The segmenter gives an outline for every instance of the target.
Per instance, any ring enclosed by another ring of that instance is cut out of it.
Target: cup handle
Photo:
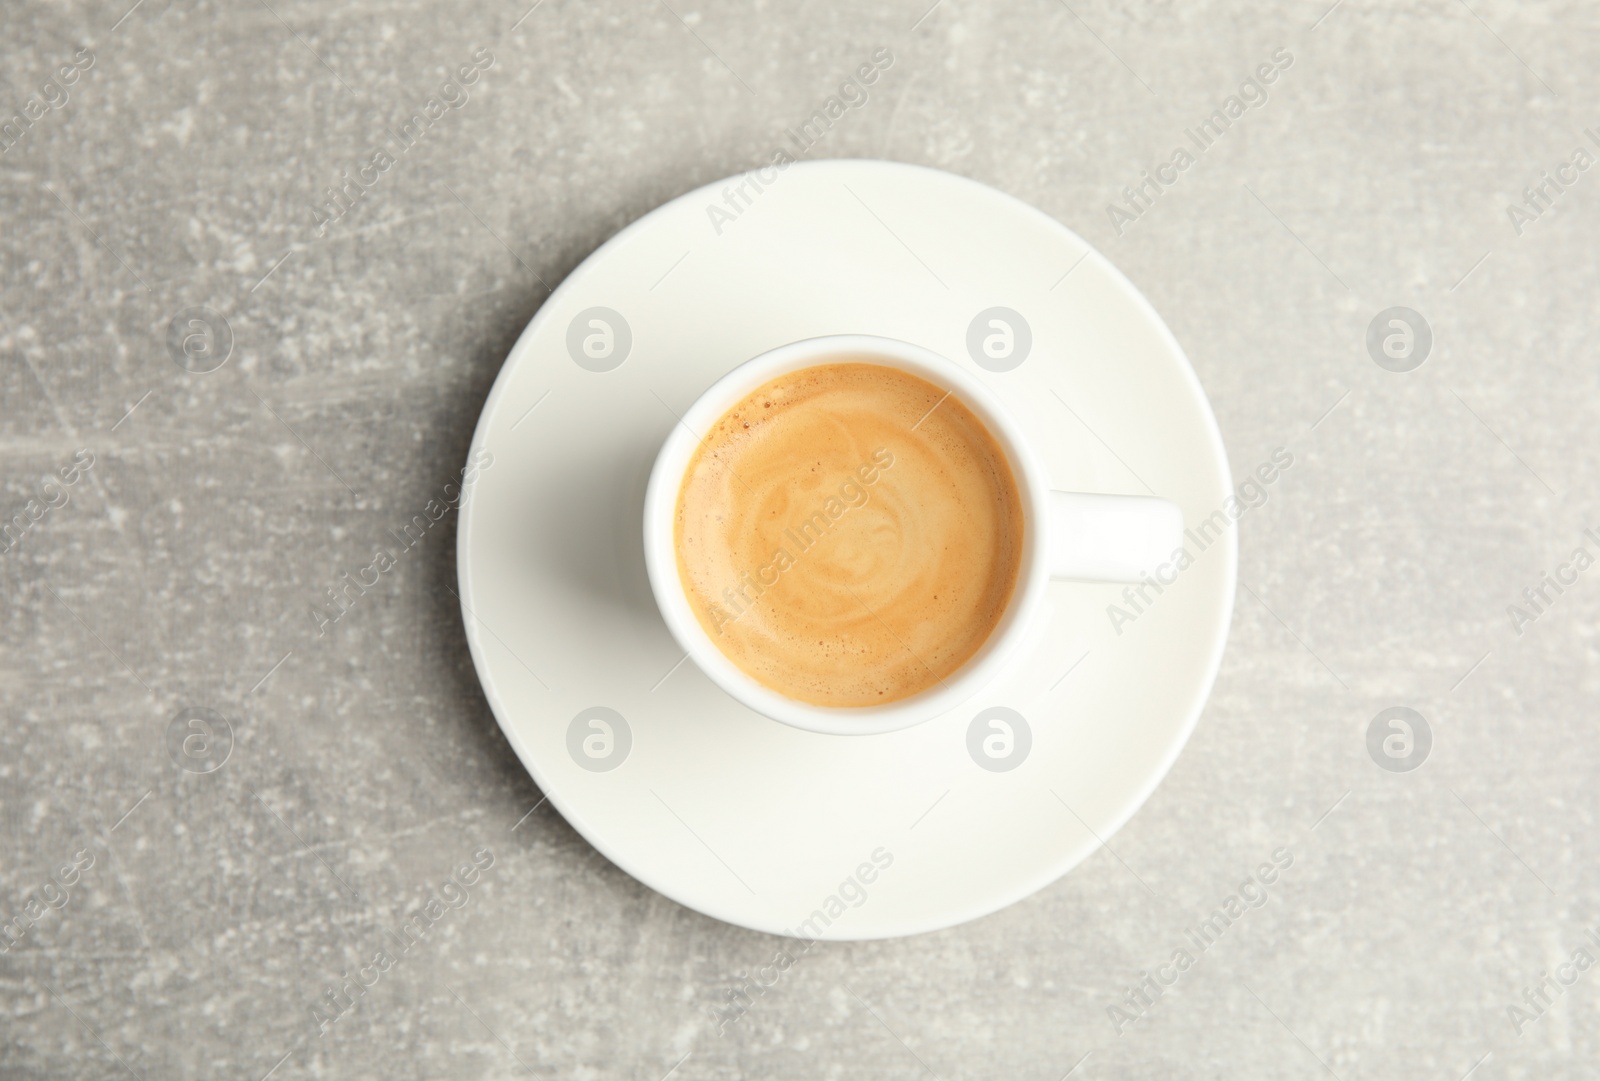
[[[1052,579],[1110,582],[1136,582],[1170,559],[1182,544],[1183,522],[1181,510],[1173,502],[1155,497],[1062,492],[1049,492],[1051,548],[1050,567]]]

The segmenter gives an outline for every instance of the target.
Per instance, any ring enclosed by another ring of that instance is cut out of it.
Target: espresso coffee
[[[733,405],[708,432],[686,470],[675,508],[677,568],[690,605],[713,642],[738,668],[763,685],[792,699],[820,706],[859,707],[892,703],[935,686],[962,666],[987,640],[1009,605],[1023,557],[1023,514],[1018,487],[1004,453],[982,422],[953,393],[900,369],[845,358],[775,378]]]

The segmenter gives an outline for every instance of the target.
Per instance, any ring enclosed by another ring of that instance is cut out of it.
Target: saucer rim
[[[1158,762],[1137,787],[1130,787],[1102,832],[1054,859],[1040,861],[1035,872],[1018,874],[1020,885],[972,903],[956,913],[944,911],[879,932],[822,934],[816,941],[871,941],[905,937],[959,926],[1004,910],[1059,880],[1103,846],[1144,806],[1186,747],[1211,696],[1228,641],[1238,588],[1238,530],[1224,532],[1223,594],[1213,620],[1217,629],[1201,679],[1175,736]],[[464,630],[479,683],[500,729],[543,796],[594,849],[642,885],[691,910],[743,929],[814,942],[731,909],[714,896],[690,898],[676,883],[664,884],[641,872],[631,858],[610,842],[561,795],[520,735],[488,665],[478,621],[467,604],[473,591],[473,499],[464,497],[456,534],[457,581]],[[1131,299],[1149,327],[1177,360],[1187,387],[1198,404],[1213,458],[1231,487],[1232,473],[1215,413],[1186,352],[1150,301],[1111,260],[1069,227],[1042,210],[1006,192],[960,174],[909,163],[863,158],[826,158],[795,163],[788,168],[810,174],[840,167],[924,175],[970,189],[979,197],[1002,200],[1084,250],[1084,258],[1095,258],[1110,282]],[[480,411],[467,456],[469,462],[486,444],[489,431],[532,340],[552,320],[563,291],[576,292],[610,253],[622,247],[660,217],[683,204],[698,201],[753,171],[748,170],[696,187],[647,211],[595,248],[546,297],[509,350]],[[907,732],[928,726],[914,724]]]

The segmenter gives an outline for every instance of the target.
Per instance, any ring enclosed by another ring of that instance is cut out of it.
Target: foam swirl
[[[680,578],[701,625],[734,664],[761,683],[791,698],[826,706],[862,706],[892,702],[923,691],[957,670],[985,641],[1010,601],[1021,561],[1023,517],[1017,488],[1003,453],[981,421],[944,389],[898,369],[853,360],[808,368],[770,381],[736,404],[715,425],[688,466],[678,500],[675,527]]]

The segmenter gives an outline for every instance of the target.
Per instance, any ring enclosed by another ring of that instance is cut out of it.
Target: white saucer
[[[955,175],[882,161],[817,161],[767,173],[730,200],[739,177],[681,196],[626,228],[587,259],[543,305],[510,354],[487,402],[472,447],[494,455],[462,505],[458,554],[466,633],[487,697],[512,746],[550,801],[593,846],[639,880],[696,911],[756,930],[830,939],[880,938],[938,929],[995,911],[1047,885],[1090,854],[1134,813],[1168,770],[1196,722],[1220,662],[1236,584],[1237,534],[1226,527],[1159,596],[1116,630],[1107,612],[1125,587],[1052,583],[1052,613],[1030,654],[979,702],[908,731],[857,737],[810,734],[764,718],[733,702],[682,656],[657,612],[645,574],[640,523],[646,476],[677,414],[734,365],[787,341],[841,333],[878,334],[923,345],[978,373],[1029,433],[1057,489],[1162,495],[1179,503],[1191,528],[1224,505],[1232,486],[1215,420],[1183,352],[1150,305],[1110,263],[1063,226],[1011,197]],[[1007,321],[1015,347],[1009,356],[987,357],[981,339],[1006,333],[988,319]]]

